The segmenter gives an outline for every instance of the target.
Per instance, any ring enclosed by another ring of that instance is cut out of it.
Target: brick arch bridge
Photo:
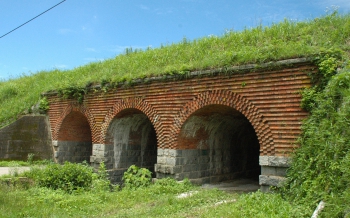
[[[177,179],[189,178],[200,183],[218,181],[240,177],[248,177],[260,180],[261,185],[275,185],[283,177],[288,166],[288,156],[296,146],[296,140],[300,133],[301,121],[309,115],[300,108],[300,90],[312,85],[308,75],[318,70],[308,59],[293,59],[258,65],[248,65],[214,70],[191,72],[185,79],[174,76],[148,78],[143,80],[134,80],[132,86],[121,84],[106,92],[101,91],[87,93],[81,105],[72,99],[61,99],[54,93],[46,93],[51,107],[48,112],[56,160],[61,162],[66,160],[76,162],[87,160],[97,167],[101,161],[105,162],[114,181],[120,181],[123,172],[132,164],[150,168],[158,178],[171,176]]]

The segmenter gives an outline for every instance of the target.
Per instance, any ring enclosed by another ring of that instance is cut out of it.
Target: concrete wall
[[[34,160],[41,159],[53,159],[53,150],[51,144],[51,135],[49,126],[48,117],[44,115],[36,115],[34,116],[24,116],[19,119],[10,125],[0,129],[0,160],[21,160],[26,161],[29,153],[35,153]]]

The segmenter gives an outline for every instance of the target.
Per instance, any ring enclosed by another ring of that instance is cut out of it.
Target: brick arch
[[[216,104],[228,106],[233,108],[237,110],[245,116],[249,121],[252,125],[257,135],[260,145],[260,155],[275,155],[273,136],[270,128],[263,116],[254,105],[242,96],[227,90],[216,90],[204,92],[195,97],[192,101],[188,102],[183,108],[181,108],[175,117],[170,136],[169,141],[170,148],[175,148],[177,141],[178,136],[184,123],[191,115],[193,113],[199,109],[212,104]]]
[[[87,118],[88,124],[89,122],[91,132],[92,140],[93,144],[96,140],[96,138],[97,128],[95,124],[95,120],[93,115],[90,110],[86,107],[85,106],[71,103],[71,104],[68,105],[60,115],[57,122],[56,126],[53,131],[52,138],[54,140],[58,140],[59,131],[60,131],[62,124],[67,115],[69,115],[72,111],[76,111],[81,113]]]
[[[153,107],[142,99],[140,98],[127,98],[119,101],[114,104],[112,108],[108,111],[101,126],[101,129],[99,139],[99,143],[103,143],[102,144],[106,142],[106,137],[108,128],[114,117],[120,112],[125,109],[137,109],[144,113],[148,118],[151,122],[156,132],[156,133],[158,139],[158,127],[160,126],[159,117]]]

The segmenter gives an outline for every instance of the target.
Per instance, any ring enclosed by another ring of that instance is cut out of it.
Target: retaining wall
[[[1,129],[0,130],[0,160],[19,160],[26,161],[30,153],[34,154],[34,160],[41,159],[53,159],[53,152],[52,145],[51,134],[49,126],[48,117],[44,115],[29,115],[27,116],[23,116],[13,123]]]

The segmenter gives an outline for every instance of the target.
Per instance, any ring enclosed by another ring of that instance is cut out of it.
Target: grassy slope
[[[182,42],[144,51],[127,51],[123,54],[102,62],[93,63],[67,71],[44,71],[14,79],[0,82],[0,127],[4,126],[16,119],[19,114],[28,109],[38,101],[42,92],[70,87],[84,87],[90,83],[117,82],[156,75],[181,73],[195,70],[206,69],[250,63],[259,63],[276,60],[314,55],[319,53],[325,49],[338,48],[348,52],[350,47],[350,15],[339,15],[335,13],[307,22],[292,22],[287,20],[269,27],[258,27],[238,32],[229,32],[219,37],[213,36],[191,41],[184,39]]]

